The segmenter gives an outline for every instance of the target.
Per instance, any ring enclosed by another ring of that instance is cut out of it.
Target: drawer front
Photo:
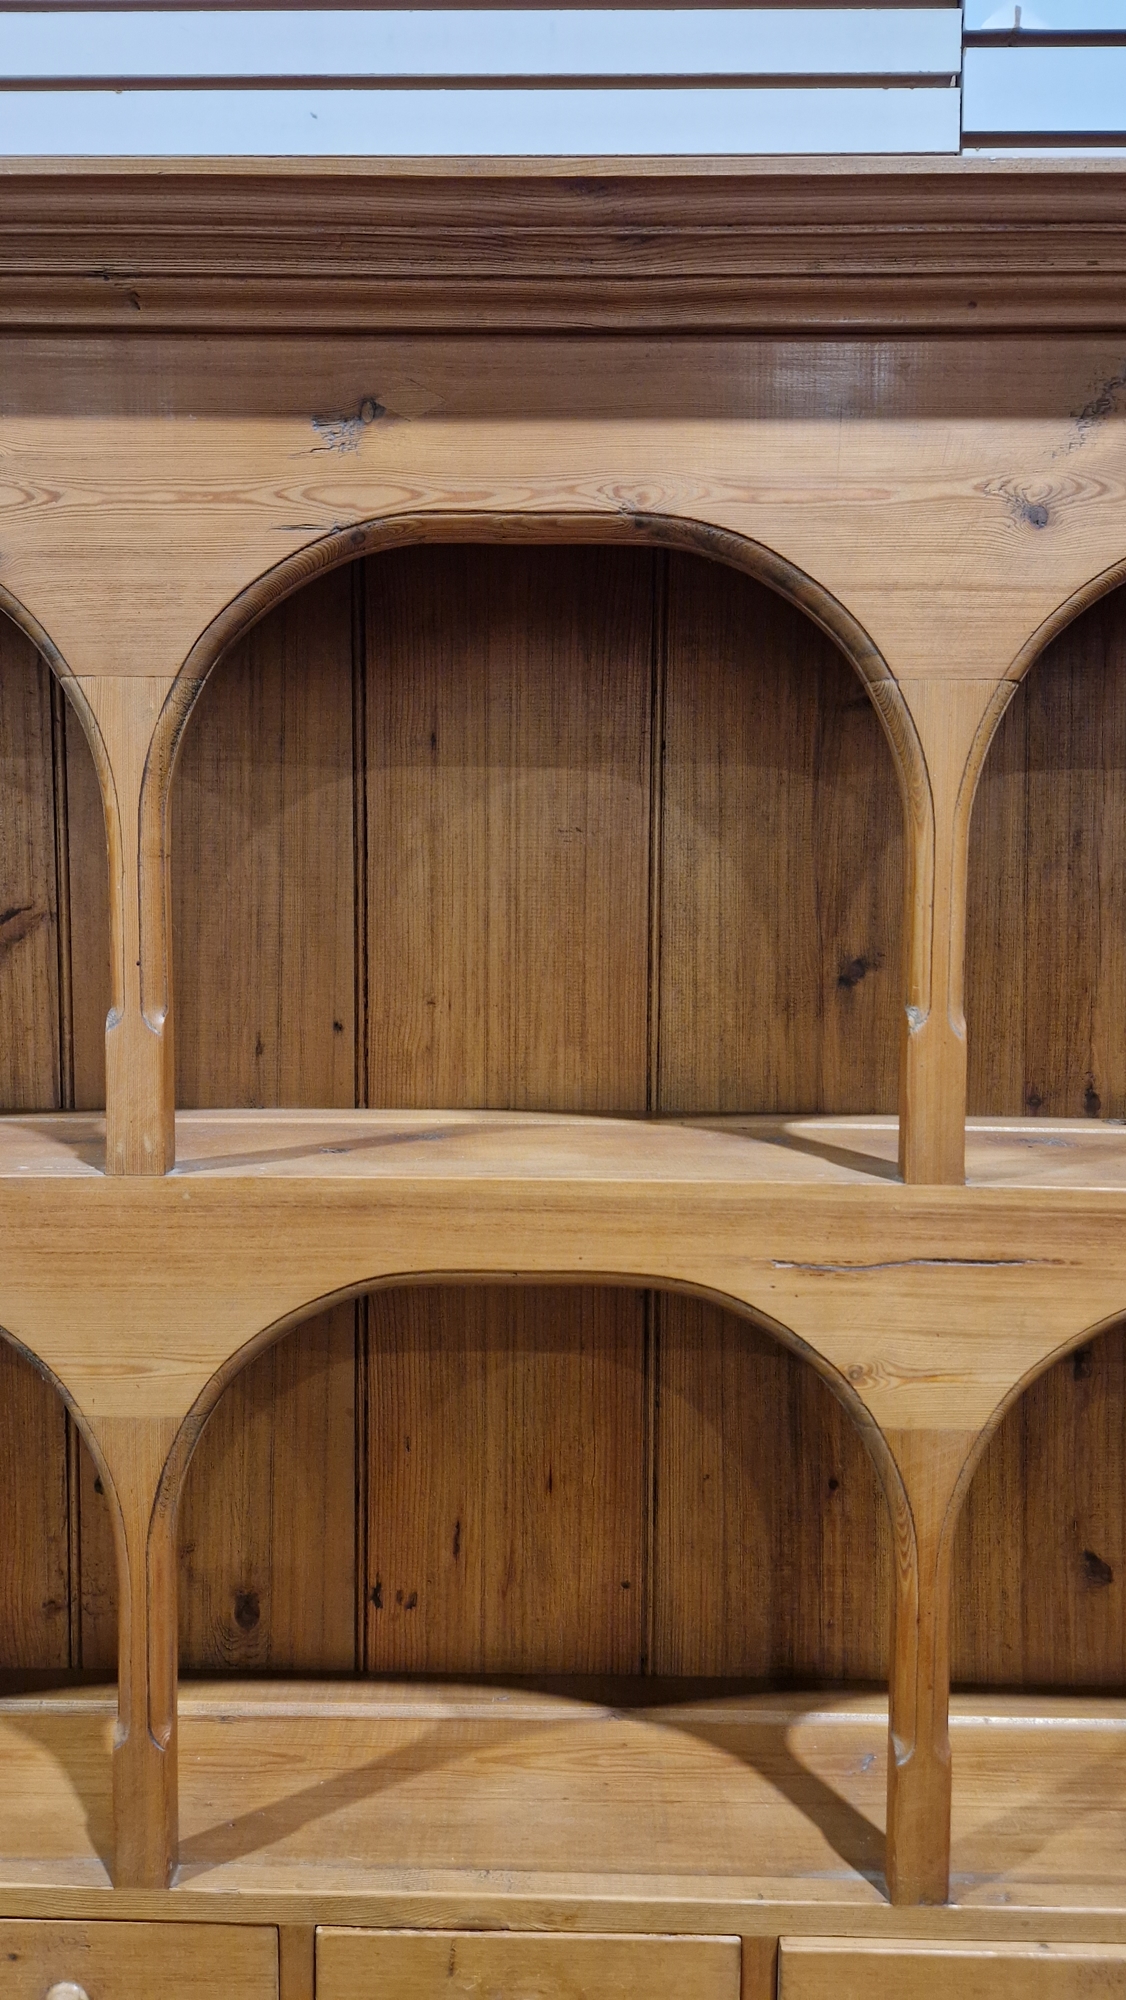
[[[779,1956],[779,2000],[1126,2000],[1126,1947],[1042,1944],[884,1942],[782,1938]]]
[[[316,2000],[740,2000],[740,1946],[738,1938],[532,1934],[472,1932],[379,1932],[323,1927],[316,1936]]]
[[[181,2000],[278,2000],[277,1933],[273,1928],[223,1925],[4,1920],[0,1922],[0,2000],[46,2000],[56,1987],[59,2000]]]

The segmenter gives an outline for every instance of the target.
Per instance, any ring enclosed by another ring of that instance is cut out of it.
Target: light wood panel
[[[158,1991],[164,2000],[208,2000],[220,1991],[231,2000],[278,2000],[277,1932],[267,1926],[92,1922],[0,1921],[0,1951],[3,1955],[5,1992],[12,2000],[77,1999],[112,1992],[115,2000],[149,2000]]]
[[[651,684],[655,558],[642,550],[457,548],[418,550],[372,558],[367,565],[367,720],[369,919],[369,1102],[387,1104],[632,1112],[646,1109]]]
[[[810,620],[763,586],[723,566],[677,555],[670,558],[664,778],[661,821],[659,1107],[663,1112],[894,1111],[897,1107],[903,991],[903,815],[894,768],[875,710],[855,672]]]
[[[476,1915],[491,1892],[540,1899],[540,1924],[549,1910],[569,1911],[565,1927],[601,1928],[610,1903],[643,1929],[661,1929],[645,1908],[676,1907],[676,1929],[713,1928],[707,1905],[728,1897],[743,1911],[761,1894],[887,1912],[879,1877],[887,1715],[882,1699],[730,1693],[691,1683],[618,1678],[553,1680],[548,1688],[449,1682],[218,1684],[182,1689],[183,1800],[182,1886],[192,1892],[270,1894],[286,1883],[296,1918],[328,1890],[352,1897],[383,1888],[412,1929],[410,1895],[459,1901],[469,1890]],[[982,1746],[987,1730],[980,1726],[972,1741],[974,1823],[983,1819]],[[1004,1805],[1023,1798],[1015,1758],[1003,1773]]]
[[[368,560],[366,598],[369,1102],[640,1112],[648,1103],[650,778],[657,558],[642,550],[463,548],[417,550]],[[623,1293],[445,1292],[387,1294],[369,1303],[367,1641],[369,1665],[440,1670],[633,1669],[642,1652],[645,1461],[642,1303]]]
[[[971,1112],[1122,1119],[1126,1114],[1126,593],[1117,590],[1066,629],[1032,668],[1002,720],[982,772],[971,831],[968,912],[966,1006],[969,1040],[969,1108]]]
[[[272,614],[225,661],[207,688],[186,736],[173,799],[178,1079],[179,1100],[190,1104],[354,1104],[357,1060],[352,711],[352,577],[343,571],[326,578]],[[181,1658],[186,1667],[348,1668],[355,1664],[356,1514],[355,1311],[349,1307],[314,1319],[235,1378],[203,1435],[186,1484],[181,1522]]]
[[[180,1518],[180,1656],[183,1669],[233,1667],[243,1670],[349,1670],[356,1664],[356,1561],[355,1310],[347,1305],[310,1322],[254,1360],[223,1397],[204,1433],[186,1482]]]
[[[905,1993],[918,2000],[1020,2000],[1110,2000],[1126,1994],[1126,1947],[1117,1944],[1073,1945],[1048,1943],[948,1942],[782,1938],[779,1955],[779,2000],[900,2000]]]
[[[646,1465],[643,1295],[595,1288],[427,1288],[377,1293],[369,1302],[367,1665],[374,1670],[422,1669],[432,1672],[636,1672],[644,1652]]]
[[[784,1682],[796,1678],[879,1680],[886,1678],[891,1556],[886,1504],[856,1424],[810,1367],[748,1321],[698,1300],[663,1294],[658,1301],[660,1402],[656,1423],[656,1522],[654,1547],[652,1671],[658,1674],[747,1675]]]
[[[175,781],[172,805],[174,840],[173,893],[177,1027],[177,1101],[185,1105],[347,1105],[355,1102],[355,1025],[351,583],[346,570],[314,583],[256,627],[216,672],[189,724]]]
[[[738,1938],[525,1934],[463,1931],[378,1933],[326,1926],[317,1935],[317,1989],[321,2000],[366,2000],[374,1992],[384,1992],[398,2000],[446,2000],[452,1989],[460,2000],[525,2000],[530,1993],[544,2000],[682,2000],[740,2000],[740,1946]]]
[[[1030,1388],[1006,1417],[988,1446],[967,1496],[956,1542],[953,1674],[961,1683],[1121,1689],[1126,1683],[1126,1328],[1118,1327],[1061,1361]]]

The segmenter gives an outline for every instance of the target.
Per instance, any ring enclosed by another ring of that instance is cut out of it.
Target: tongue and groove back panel
[[[810,621],[751,580],[699,559],[642,550],[454,548],[380,555],[310,586],[251,632],[216,672],[188,729],[173,804],[178,1101],[183,1105],[426,1104],[621,1112],[893,1111],[896,1097],[903,867],[900,809],[889,754],[861,683]],[[711,1673],[875,1678],[884,1671],[888,1563],[883,1503],[860,1439],[821,1381],[763,1333],[706,1303],[627,1289],[417,1287],[320,1315],[253,1362],[224,1396],[193,1461],[181,1521],[181,1657],[191,1667]],[[1118,1107],[1121,917],[1117,863],[1122,606],[1113,598],[1065,634],[1016,698],[986,770],[972,864],[969,975],[973,1110],[1022,1111],[1030,1077],[1049,1112]],[[1126,1484],[1087,1471],[1123,1459],[1123,1344],[1116,1333],[1046,1377],[989,1447],[959,1538],[957,1672],[971,1679],[1110,1682],[1126,1674],[1119,1600]],[[96,790],[84,741],[26,640],[0,630],[0,746],[5,782],[0,990],[4,1109],[98,1103],[106,990],[105,863]],[[0,1608],[0,1664],[109,1666],[115,1654],[113,1556],[95,1475],[51,1392],[6,1345],[0,1347],[0,1504],[13,1528]],[[1099,859],[1101,957],[1089,965],[1066,946],[1053,914],[1090,881]],[[1040,916],[1035,957],[1014,970],[996,921],[1019,896]],[[1053,759],[1073,774],[1065,827],[1055,786],[1051,833],[1023,764]],[[1048,1628],[1038,1611],[1048,1591],[1070,1608]],[[1031,1576],[1035,1524],[1048,1576]]]

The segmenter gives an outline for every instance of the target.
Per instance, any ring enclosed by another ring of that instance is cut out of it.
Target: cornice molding
[[[924,159],[477,162],[281,161],[0,162],[0,328],[29,330],[430,331],[561,330],[802,332],[1122,330],[1126,325],[1126,161]]]

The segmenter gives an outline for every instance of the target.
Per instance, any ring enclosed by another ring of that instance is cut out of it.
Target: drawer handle
[[[45,2000],[89,2000],[86,1989],[76,1981],[64,1980],[52,1984],[46,1993]]]

